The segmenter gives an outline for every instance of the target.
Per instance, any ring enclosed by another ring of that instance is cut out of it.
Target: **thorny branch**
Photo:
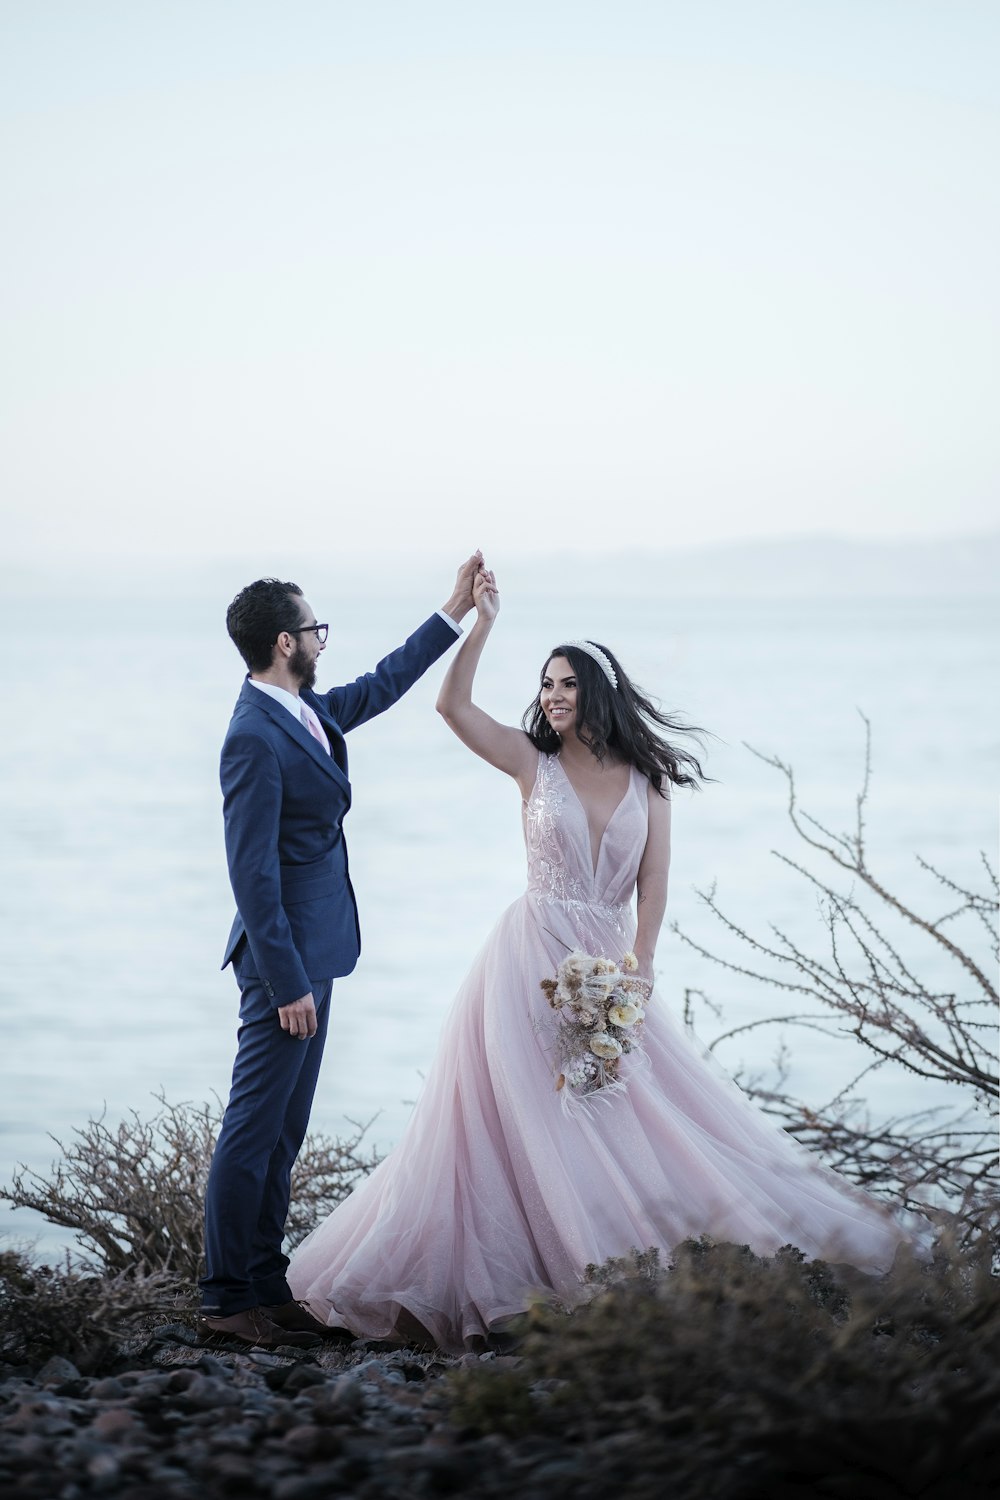
[[[787,1025],[856,1039],[873,1057],[847,1087],[820,1107],[810,1107],[787,1092],[787,1053],[781,1048],[769,1084],[756,1077],[740,1079],[743,1087],[790,1132],[857,1183],[899,1197],[912,1209],[949,1209],[965,1233],[996,1228],[999,1193],[995,1131],[987,1123],[997,1112],[997,1021],[1000,996],[983,959],[955,931],[962,918],[971,919],[971,931],[985,936],[994,963],[998,962],[998,877],[984,853],[981,857],[988,888],[973,891],[918,856],[918,864],[949,896],[948,910],[936,917],[923,915],[889,891],[871,870],[866,845],[866,811],[871,779],[871,724],[862,713],[865,729],[864,773],[852,833],[836,834],[799,807],[793,769],[780,758],[748,750],[787,779],[789,821],[805,844],[851,878],[852,888],[846,893],[794,858],[772,851],[819,892],[829,947],[825,957],[807,953],[776,925],[767,941],[749,932],[720,909],[714,887],[699,894],[712,914],[749,954],[742,963],[716,953],[675,926],[673,930],[692,949],[728,971],[816,1003],[821,1007],[756,1019],[722,1032],[711,1044],[711,1051],[737,1036],[766,1026]],[[888,1065],[957,1091],[955,1104],[874,1122],[854,1090],[863,1077]],[[888,936],[879,920],[892,914],[929,939],[961,973],[955,990],[932,987],[919,977],[917,960]],[[860,904],[857,886],[876,900],[875,916]],[[694,1023],[694,990],[685,996],[685,1023]]]
[[[48,1177],[19,1166],[9,1187],[0,1188],[0,1196],[17,1208],[33,1209],[51,1223],[74,1230],[84,1267],[111,1276],[169,1273],[181,1284],[192,1287],[201,1271],[204,1193],[222,1112],[220,1104],[171,1103],[158,1093],[159,1111],[146,1121],[135,1111],[112,1129],[101,1115],[75,1131],[67,1143],[54,1139],[62,1154]],[[367,1126],[351,1122],[355,1133],[344,1140],[309,1134],[295,1165],[286,1233],[290,1244],[296,1244],[379,1163],[378,1153],[362,1148]]]

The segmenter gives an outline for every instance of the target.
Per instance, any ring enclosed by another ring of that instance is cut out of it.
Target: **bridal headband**
[[[602,670],[613,688],[617,691],[618,685],[617,676],[609,658],[601,649],[590,642],[585,640],[574,640],[565,642],[567,646],[572,647],[583,652],[593,659]]]

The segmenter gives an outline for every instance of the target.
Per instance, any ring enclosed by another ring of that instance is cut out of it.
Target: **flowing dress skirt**
[[[904,1233],[883,1208],[820,1163],[763,1115],[667,1011],[654,989],[638,1049],[622,1062],[626,1091],[568,1105],[556,1090],[552,1054],[554,1016],[540,988],[571,948],[620,959],[634,941],[634,923],[627,904],[566,899],[532,888],[504,913],[473,964],[444,1025],[438,1052],[403,1138],[393,1153],[296,1249],[288,1275],[294,1292],[324,1321],[372,1338],[425,1336],[445,1350],[459,1350],[541,1297],[574,1303],[586,1265],[655,1245],[667,1253],[684,1238],[706,1234],[768,1254],[791,1242],[804,1252],[874,1271],[888,1269]]]

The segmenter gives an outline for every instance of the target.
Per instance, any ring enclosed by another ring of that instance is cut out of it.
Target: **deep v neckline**
[[[586,806],[573,784],[558,755],[554,755],[554,759],[572,794],[583,814],[588,838],[588,846],[592,868],[592,878],[596,880],[605,838],[610,827],[627,800],[632,787],[633,766],[629,765],[627,784],[622,796],[612,811],[598,841],[595,855],[590,821]]]

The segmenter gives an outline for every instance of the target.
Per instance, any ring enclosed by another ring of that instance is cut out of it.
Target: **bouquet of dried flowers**
[[[541,987],[558,1018],[555,1041],[556,1090],[565,1090],[564,1100],[623,1090],[624,1085],[619,1076],[622,1058],[637,1048],[645,1012],[644,1005],[651,986],[637,975],[638,963],[634,953],[625,953],[620,966],[611,959],[574,951],[559,964],[555,978],[541,980]]]

